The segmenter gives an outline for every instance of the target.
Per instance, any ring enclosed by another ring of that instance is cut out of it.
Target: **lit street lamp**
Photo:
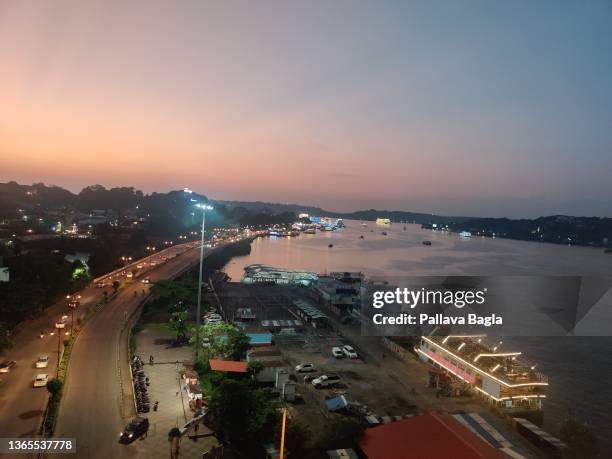
[[[197,303],[196,324],[195,358],[194,362],[197,362],[199,352],[200,344],[199,336],[200,332],[201,308],[202,284],[203,264],[204,245],[205,235],[205,218],[206,210],[213,210],[212,206],[204,204],[196,204],[196,207],[202,209],[202,220],[201,235],[200,258],[199,270]]]

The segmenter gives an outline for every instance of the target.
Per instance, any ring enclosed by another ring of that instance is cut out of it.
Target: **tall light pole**
[[[198,287],[196,321],[196,331],[195,354],[195,358],[194,363],[197,362],[198,356],[199,355],[200,341],[199,337],[200,333],[201,309],[202,286],[203,266],[204,245],[205,237],[205,218],[206,210],[213,210],[212,206],[204,204],[195,204],[198,208],[202,209],[202,219],[201,236],[200,257],[199,272]]]

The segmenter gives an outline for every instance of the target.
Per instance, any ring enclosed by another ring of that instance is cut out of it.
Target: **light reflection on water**
[[[294,238],[263,238],[253,241],[251,255],[235,258],[224,269],[236,282],[241,278],[244,266],[257,263],[288,268],[303,269],[321,273],[333,271],[361,271],[369,275],[399,276],[404,275],[612,275],[612,254],[604,254],[602,249],[474,237],[464,241],[457,235],[422,230],[418,225],[395,224],[382,228],[369,221],[367,227],[362,227],[361,222],[347,221],[347,229],[301,236]],[[596,430],[605,445],[612,448],[612,441],[607,434],[612,431],[612,398],[609,385],[612,380],[612,338],[562,337],[505,338],[506,344],[522,351],[530,361],[538,362],[538,368],[549,377],[551,385],[545,407],[545,427],[554,433],[570,408]],[[431,240],[432,246],[422,245],[423,240]]]

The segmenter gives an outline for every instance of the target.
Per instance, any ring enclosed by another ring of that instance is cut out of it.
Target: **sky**
[[[390,1],[335,0],[289,1],[76,1],[28,2],[0,0],[0,181],[55,184],[77,191],[85,185],[134,186],[146,192],[191,188],[214,199],[302,203],[339,211],[375,208],[457,215],[527,217],[556,214],[612,216],[612,4],[609,0],[575,1]]]

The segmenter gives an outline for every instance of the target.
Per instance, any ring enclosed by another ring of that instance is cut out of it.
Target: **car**
[[[302,363],[300,364],[299,364],[295,367],[295,371],[299,373],[313,372],[316,371],[313,363]]]
[[[310,375],[305,375],[303,379],[304,381],[304,383],[308,383],[317,378],[319,376],[312,374],[308,374]]]
[[[10,370],[16,366],[16,361],[12,360],[6,360],[1,363],[0,364],[0,373],[8,373]]]
[[[151,261],[150,264],[150,266],[156,266],[157,262],[153,261]]]
[[[337,375],[321,375],[321,376],[312,380],[311,383],[316,389],[333,386],[339,383],[342,379]]]
[[[38,368],[45,368],[48,366],[49,362],[49,356],[47,355],[40,355],[37,360],[35,364],[35,367]]]
[[[352,346],[348,345],[344,345],[342,348],[343,351],[347,358],[348,357],[350,359],[354,359],[358,358],[358,355]]]
[[[127,444],[146,434],[148,431],[149,426],[149,422],[148,418],[140,417],[140,416],[133,419],[124,429],[120,434],[119,442]]]
[[[149,284],[150,282],[150,278],[148,277],[145,278],[140,281],[144,284]]]
[[[57,328],[61,328],[61,329],[65,328],[66,324],[66,320],[67,318],[66,316],[62,316],[55,324],[56,329]]]
[[[102,282],[98,282],[96,285],[97,288],[104,288],[106,287],[106,283]]]
[[[214,319],[208,319],[206,320],[206,324],[215,324],[223,322],[222,319],[212,318]]]
[[[137,264],[137,269],[142,269],[143,268],[143,264]]]
[[[71,301],[68,303],[68,307],[74,309],[78,308],[80,306],[80,302],[78,301]]]
[[[127,273],[126,276],[128,278],[133,278],[133,274],[131,271]]]
[[[343,349],[339,347],[333,347],[332,350],[332,354],[336,359],[340,359],[345,357],[346,355]]]
[[[38,374],[34,380],[33,385],[33,387],[46,387],[46,385],[48,381],[48,374]]]

